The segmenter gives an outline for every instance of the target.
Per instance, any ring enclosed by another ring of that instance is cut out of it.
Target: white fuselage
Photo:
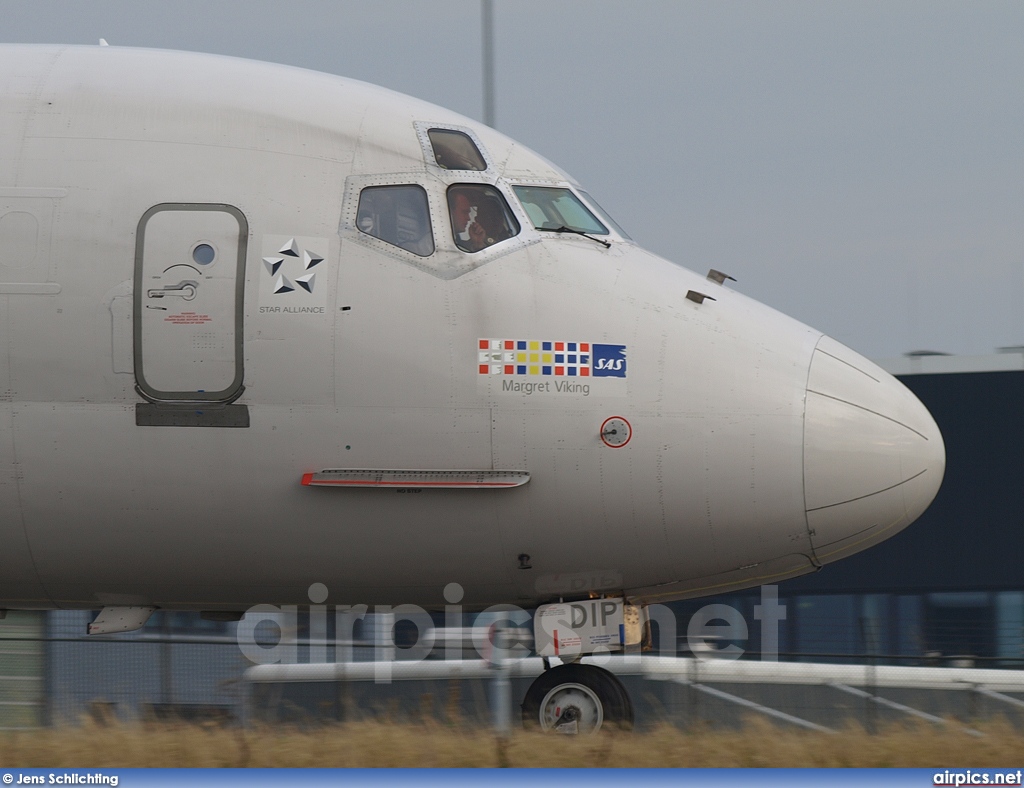
[[[642,249],[611,229],[607,247],[581,235],[538,231],[512,188],[522,184],[578,188],[566,175],[511,139],[459,115],[373,86],[296,69],[211,56],[113,48],[5,46],[0,58],[0,605],[13,608],[138,606],[239,611],[255,603],[303,603],[310,583],[325,583],[332,602],[439,605],[446,583],[460,583],[466,605],[529,604],[601,591],[651,602],[717,592],[796,576],[884,539],[912,521],[931,503],[944,473],[943,441],[927,411],[893,377],[821,333]],[[428,199],[434,252],[416,254],[367,234],[356,223],[362,189],[415,184]],[[328,469],[523,471],[530,482],[506,489],[304,487],[303,475]],[[504,195],[521,231],[477,253],[460,250],[445,194],[451,184],[490,184]],[[598,369],[596,357],[575,363],[592,374],[544,374],[544,354],[558,342],[625,348],[625,369]],[[446,170],[432,160],[426,128],[463,130],[487,157],[485,170]],[[601,425],[612,416],[630,424],[630,442],[617,448],[602,440]],[[231,408],[245,410],[248,427],[217,422]],[[212,263],[199,263],[204,243],[217,253]],[[690,290],[713,297],[700,303],[685,297]]]

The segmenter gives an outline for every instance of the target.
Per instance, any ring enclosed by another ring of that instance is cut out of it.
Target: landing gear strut
[[[522,705],[524,728],[568,734],[591,734],[603,729],[632,729],[634,716],[631,701],[621,682],[609,671],[596,666],[574,663],[559,666],[546,671],[533,682]]]

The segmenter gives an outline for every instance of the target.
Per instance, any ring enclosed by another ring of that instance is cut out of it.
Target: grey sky
[[[496,0],[497,126],[574,174],[642,245],[701,273],[712,266],[738,277],[737,289],[807,322],[872,357],[888,357],[919,348],[982,354],[999,346],[1024,344],[1024,6],[1018,2],[677,2],[670,0]],[[102,36],[112,44],[198,50],[288,63],[374,82],[481,118],[480,0],[291,0],[121,1],[0,0],[0,41],[94,43]]]

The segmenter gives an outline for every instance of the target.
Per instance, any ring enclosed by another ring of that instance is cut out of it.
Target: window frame
[[[576,231],[602,237],[618,235],[613,228],[608,226],[602,221],[598,212],[594,211],[585,198],[580,195],[578,191],[568,184],[545,184],[521,182],[511,182],[511,190],[527,215],[534,230],[540,233],[549,234],[557,231],[539,227],[530,212],[526,202],[520,194],[518,189],[542,189],[565,192],[572,196],[577,202],[604,231],[590,230],[579,227],[572,227],[567,223],[563,225]]]
[[[542,241],[542,235],[532,229],[532,224],[511,189],[508,179],[498,178],[474,171],[446,171],[436,167],[427,167],[427,172],[407,172],[348,175],[344,181],[341,214],[338,221],[338,234],[343,245],[349,243],[388,257],[442,280],[448,281],[456,279],[517,251]],[[358,230],[356,226],[359,195],[366,186],[419,185],[427,192],[430,208],[430,219],[434,234],[435,250],[433,256],[423,257]],[[446,193],[447,187],[455,183],[491,186],[500,193],[520,227],[519,234],[475,253],[462,252],[454,243]],[[455,178],[455,172],[465,177]],[[343,254],[341,265],[346,261]]]
[[[498,184],[481,181],[464,181],[458,180],[445,185],[444,193],[445,205],[448,215],[448,224],[454,245],[461,253],[476,255],[491,249],[509,241],[514,240],[522,235],[524,228],[521,218],[511,204],[507,193]],[[510,220],[514,226],[508,226],[515,231],[506,238],[501,239],[475,250],[464,249],[458,237],[459,232],[454,223],[454,212],[451,205],[451,190],[460,188],[490,189],[500,198],[506,223]]]
[[[361,234],[403,251],[421,258],[431,257],[437,250],[437,238],[432,217],[429,191],[421,184],[416,182],[405,182],[403,183],[375,184],[365,185],[358,189],[354,225],[356,231]],[[422,196],[427,224],[427,235],[430,240],[430,252],[423,254],[386,238],[363,230],[359,225],[360,210],[363,204],[362,198],[365,193],[372,190],[401,189],[410,189],[417,189]]]
[[[446,179],[463,175],[484,176],[494,180],[494,161],[487,148],[473,129],[469,127],[451,123],[439,122],[414,121],[413,123],[422,151],[424,161],[429,171],[440,175]],[[464,134],[473,142],[487,167],[483,170],[453,170],[442,167],[436,162],[433,151],[433,146],[428,136],[428,132],[435,129],[445,131],[454,131]]]
[[[436,165],[448,172],[458,173],[467,172],[484,172],[489,168],[488,164],[476,142],[464,131],[456,129],[442,128],[432,126],[426,130],[427,137],[431,145],[431,149]],[[440,136],[459,137],[464,138],[472,148],[475,155],[482,167],[451,167],[443,165],[438,159],[438,145],[433,136],[436,132]]]

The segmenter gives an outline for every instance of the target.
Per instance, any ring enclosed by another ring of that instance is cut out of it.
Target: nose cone
[[[805,506],[815,556],[822,564],[834,561],[882,541],[913,522],[931,504],[941,484],[945,466],[945,452],[941,435],[929,412],[911,392],[881,368],[832,339],[823,336],[813,353],[807,388],[804,440]]]

